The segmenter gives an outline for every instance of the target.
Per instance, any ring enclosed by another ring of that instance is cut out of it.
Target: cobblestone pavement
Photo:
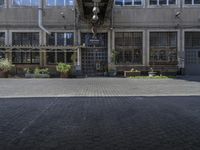
[[[184,79],[140,79],[118,78],[93,78],[71,79],[0,79],[0,97],[48,97],[53,96],[57,97],[58,96],[62,97],[71,96],[155,96],[172,95],[177,96],[177,95],[181,96],[192,95],[200,95],[200,77],[196,78],[192,77],[189,77]]]
[[[136,97],[132,96],[126,97],[116,97],[79,97],[29,98],[0,98],[0,149],[3,150],[199,150],[200,146],[200,96],[168,97]]]

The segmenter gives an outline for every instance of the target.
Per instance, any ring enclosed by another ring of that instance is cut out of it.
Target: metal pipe
[[[43,7],[43,2],[42,1],[44,0],[39,0],[38,11],[38,24],[39,28],[45,32],[50,35],[52,33],[50,32],[43,26],[43,21],[42,23],[43,17],[42,11]]]

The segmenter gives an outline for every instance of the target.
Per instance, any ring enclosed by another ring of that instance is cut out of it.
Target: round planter
[[[148,72],[149,77],[151,77],[156,76],[157,72]]]
[[[68,73],[60,73],[60,77],[63,78],[68,78],[69,74],[68,76]]]
[[[2,71],[0,71],[0,78],[8,78],[8,72]]]

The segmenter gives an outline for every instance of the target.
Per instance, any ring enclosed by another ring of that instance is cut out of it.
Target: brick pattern
[[[200,105],[199,96],[193,97],[135,97],[131,96],[123,97],[118,97],[114,96],[110,97],[103,97],[79,97],[57,98],[26,98],[0,99],[0,149],[7,150],[93,150],[177,150],[199,150],[200,144]]]

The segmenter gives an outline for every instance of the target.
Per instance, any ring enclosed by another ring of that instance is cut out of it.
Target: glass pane
[[[185,0],[185,4],[192,4],[192,0]]]
[[[47,39],[46,44],[48,45],[55,46],[55,33],[51,33],[51,35],[46,34],[48,35],[46,35],[46,41]]]
[[[73,44],[73,33],[65,33],[66,45],[68,46],[72,46]]]
[[[58,50],[57,53],[57,63],[63,62],[64,63],[65,62],[64,57],[65,56],[64,52]]]
[[[64,6],[64,0],[56,0],[56,5],[59,6]]]
[[[115,5],[119,5],[122,6],[123,4],[123,0],[115,0]]]
[[[159,5],[166,5],[167,4],[167,0],[159,0]]]
[[[200,4],[200,0],[194,0],[194,4]]]
[[[5,49],[0,49],[0,59],[3,58],[5,58]]]
[[[169,4],[176,4],[176,0],[169,0]]]
[[[142,1],[140,0],[134,0],[134,5],[142,5]]]
[[[47,0],[47,5],[50,6],[55,6],[55,0]]]
[[[38,6],[39,2],[39,0],[31,0],[31,6]]]
[[[12,62],[15,63],[21,63],[21,50],[13,50],[12,55]]]
[[[47,64],[55,64],[55,51],[48,51],[47,54]]]
[[[132,0],[124,0],[124,5],[132,5]]]
[[[0,0],[0,5],[4,5],[4,0]]]
[[[0,33],[0,45],[4,45],[5,43],[5,33]]]
[[[64,33],[57,33],[57,45],[62,46],[64,46]]]
[[[157,0],[150,0],[150,5],[157,5]]]
[[[67,52],[66,55],[66,63],[72,63],[72,58],[73,52]]]
[[[18,6],[22,5],[21,4],[21,0],[13,0],[13,5]]]
[[[70,5],[70,6],[74,5],[74,0],[66,0],[66,5]]]
[[[30,6],[30,0],[20,0],[22,1],[21,5],[26,6]]]
[[[33,50],[32,54],[31,52],[32,58],[32,63],[40,63],[40,56],[39,51],[40,50],[37,49]],[[37,53],[37,51],[38,51],[38,52]]]

